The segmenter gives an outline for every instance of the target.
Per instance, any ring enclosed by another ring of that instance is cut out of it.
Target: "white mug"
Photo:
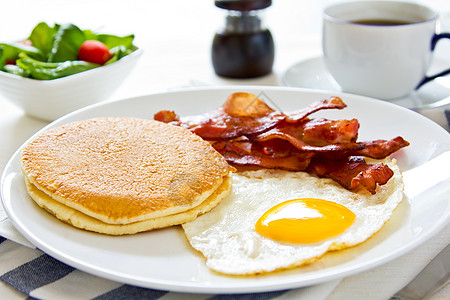
[[[344,91],[373,97],[381,99],[393,99],[406,96],[427,82],[437,77],[449,74],[450,70],[446,70],[433,76],[427,77],[426,73],[431,63],[432,53],[437,42],[442,38],[449,38],[450,34],[436,34],[436,23],[438,19],[438,13],[431,9],[422,5],[407,2],[385,1],[360,1],[336,4],[325,9],[323,27],[323,51],[325,64],[328,70]]]

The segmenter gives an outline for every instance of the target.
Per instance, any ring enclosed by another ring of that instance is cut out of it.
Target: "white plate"
[[[298,62],[286,70],[282,77],[282,81],[284,85],[291,87],[308,88],[333,91],[342,91],[342,89],[327,70],[322,56],[315,57]],[[407,97],[391,100],[389,102],[409,108],[414,109],[420,109],[429,104],[437,102],[449,96],[450,96],[450,76],[444,76],[428,83],[418,90],[413,92]],[[433,63],[430,69],[430,74],[435,74],[449,66],[449,62],[442,59],[436,58]]]
[[[144,287],[183,292],[210,293],[227,293],[260,292],[300,287],[324,282],[357,273],[388,262],[411,250],[439,231],[449,220],[450,211],[449,190],[450,184],[439,185],[416,198],[405,199],[385,227],[366,243],[354,248],[325,255],[322,259],[306,267],[257,277],[231,277],[219,275],[208,270],[201,255],[191,249],[179,227],[165,229],[128,236],[113,237],[79,230],[63,223],[35,205],[26,192],[20,167],[20,148],[7,164],[1,180],[1,194],[5,210],[16,228],[37,247],[55,258],[83,271],[116,281]],[[271,105],[286,111],[302,108],[313,101],[330,96],[331,93],[292,88],[235,86],[237,87],[193,89],[144,96],[92,106],[72,113],[52,123],[42,130],[73,121],[101,116],[129,116],[153,119],[154,113],[162,109],[172,109],[183,116],[209,111],[221,105],[229,94],[236,91],[247,91],[256,94]],[[438,125],[414,112],[385,102],[358,96],[333,93],[341,96],[348,105],[346,109],[339,111],[330,110],[317,113],[314,116],[327,116],[331,118],[358,118],[361,124],[359,140],[388,139],[400,135],[411,142],[411,146],[395,155],[406,177],[410,170],[425,163],[436,156],[450,150],[450,135]],[[422,186],[408,182],[407,188]]]

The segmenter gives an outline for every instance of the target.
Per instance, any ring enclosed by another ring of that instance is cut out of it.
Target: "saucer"
[[[285,86],[315,89],[342,92],[342,89],[327,70],[322,56],[304,60],[297,63],[290,67],[282,76],[282,82]],[[406,97],[392,100],[384,100],[392,103],[415,110],[419,110],[424,109],[431,104],[437,104],[432,106],[434,108],[447,105],[450,102],[444,100],[442,104],[437,102],[445,98],[450,96],[450,77],[444,76],[436,79],[420,88],[419,90],[414,91]],[[433,63],[430,69],[430,73],[433,74],[438,72],[450,64],[449,62],[441,59],[435,58]]]

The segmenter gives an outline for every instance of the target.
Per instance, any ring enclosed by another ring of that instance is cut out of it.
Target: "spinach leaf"
[[[105,64],[106,65],[115,62],[128,54],[126,49],[125,46],[121,45],[110,49],[110,54],[111,52],[112,56]]]
[[[43,52],[45,56],[46,61],[53,48],[54,36],[58,31],[61,25],[57,24],[52,27],[48,26],[46,22],[41,22],[35,26],[28,38],[31,41],[33,46],[37,48]]]
[[[105,44],[108,48],[109,49],[111,49],[118,46],[123,46],[127,49],[131,49],[133,46],[134,35],[130,35],[122,37],[117,36],[108,34],[98,34],[96,37],[97,40]]]
[[[77,60],[78,52],[80,46],[86,39],[83,31],[73,24],[62,24],[59,28],[55,35],[51,53],[48,59],[49,62],[60,62]]]
[[[86,39],[87,40],[97,40],[97,35],[99,34],[91,30],[87,29],[86,29],[82,31],[84,32],[85,35]]]
[[[29,77],[30,75],[30,73],[26,70],[16,65],[13,65],[9,64],[4,66],[4,71],[8,72],[9,73],[23,77]]]
[[[53,63],[48,63],[35,60],[29,57],[22,53],[17,61],[17,65],[29,73],[32,78],[42,80],[50,80],[59,78],[71,75],[92,69],[100,66],[99,65],[83,61],[69,61]]]
[[[34,47],[19,43],[0,43],[0,69],[3,69],[7,60],[14,61],[18,58],[20,53],[24,53],[36,59],[44,59],[44,54],[38,49]]]
[[[83,61],[64,61],[57,67],[53,69],[44,68],[40,69],[41,68],[36,68],[32,74],[34,78],[44,80],[48,80],[60,78],[75,74],[95,68],[99,67],[100,65]]]

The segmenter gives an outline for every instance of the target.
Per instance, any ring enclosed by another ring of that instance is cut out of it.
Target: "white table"
[[[157,92],[182,87],[197,85],[224,85],[228,84],[257,85],[281,85],[281,76],[288,67],[301,60],[321,55],[321,13],[324,6],[337,1],[329,0],[306,1],[290,0],[277,1],[266,11],[266,21],[274,37],[276,45],[276,56],[273,74],[255,80],[228,80],[218,77],[214,74],[210,59],[210,46],[214,32],[223,22],[222,12],[213,6],[213,1],[191,1],[97,0],[60,1],[54,0],[17,0],[2,2],[2,16],[0,20],[0,41],[8,41],[23,37],[40,21],[64,23],[71,22],[83,28],[96,28],[102,31],[121,35],[132,33],[136,35],[136,44],[144,49],[144,54],[135,69],[110,100]],[[365,292],[382,290],[389,281],[408,282],[426,264],[427,260],[450,242],[450,226],[424,245],[389,265],[380,267],[384,273],[390,273],[397,278],[379,278],[375,281],[371,280],[377,270],[366,272],[360,275],[344,279],[330,295],[327,299],[339,299],[347,295],[364,295]],[[19,109],[0,96],[0,167],[2,171],[8,160],[23,142],[49,122],[28,117]],[[428,4],[440,10],[444,18],[443,25],[450,29],[450,0],[428,0]],[[2,283],[0,283],[0,295],[20,299],[24,297]],[[448,287],[434,297],[437,299],[450,297],[450,288]]]

